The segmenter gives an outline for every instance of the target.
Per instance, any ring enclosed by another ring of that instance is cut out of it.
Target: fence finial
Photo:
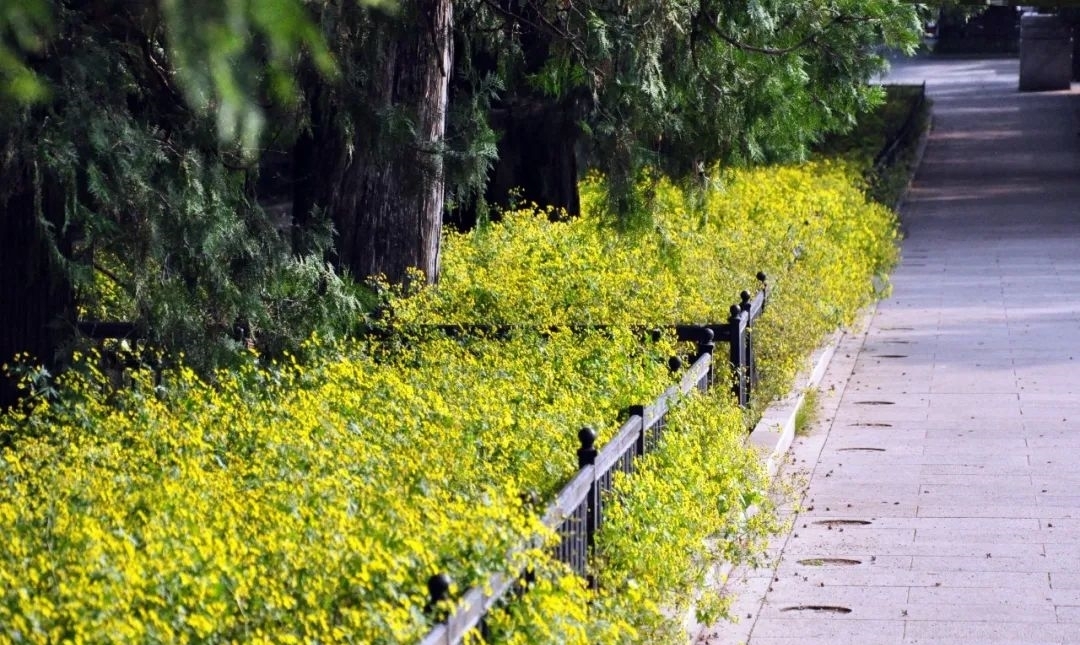
[[[683,363],[680,357],[676,356],[671,356],[668,361],[668,367],[670,372],[675,373],[682,369]]]
[[[449,599],[449,593],[452,582],[451,578],[445,573],[439,573],[432,576],[428,579],[427,585],[429,596],[428,602],[424,609],[424,612],[433,616],[438,622],[442,622],[445,618],[444,612],[439,612],[439,616],[434,614],[438,608],[438,604]]]
[[[703,327],[701,336],[697,346],[697,356],[695,357],[695,361],[703,355],[706,354],[711,354],[715,351],[714,334],[712,329],[708,327]]]
[[[596,431],[590,427],[587,426],[579,429],[578,436],[581,446],[577,451],[579,466],[582,468],[587,465],[594,465],[598,452],[595,446],[597,435]]]

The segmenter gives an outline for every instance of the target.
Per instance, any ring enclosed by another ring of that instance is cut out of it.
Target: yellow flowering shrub
[[[685,643],[682,616],[693,604],[701,620],[711,623],[726,615],[726,602],[715,594],[698,598],[698,590],[704,589],[709,572],[722,562],[756,562],[764,551],[767,537],[779,528],[768,497],[768,478],[758,457],[744,446],[746,431],[742,413],[726,393],[715,389],[707,396],[694,395],[670,413],[663,448],[640,459],[632,476],[617,475],[610,506],[606,508],[605,525],[597,537],[599,590],[596,602],[599,614],[620,617],[634,627],[625,643]]]
[[[613,432],[619,409],[655,396],[668,377],[662,359],[671,349],[666,341],[644,346],[629,332],[535,337],[465,343],[431,340],[418,349],[387,354],[361,344],[322,347],[323,359],[310,364],[255,365],[217,375],[212,386],[185,369],[167,373],[158,385],[150,373],[133,373],[131,387],[116,391],[89,364],[60,378],[61,399],[36,398],[31,409],[1,417],[0,508],[6,543],[0,551],[0,641],[47,643],[67,639],[88,642],[315,642],[399,643],[415,640],[427,629],[425,583],[432,574],[448,570],[463,589],[507,568],[507,554],[543,533],[536,510],[522,502],[532,490],[548,498],[576,469],[576,428],[588,424]],[[545,569],[541,552],[520,555]]]
[[[837,163],[818,162],[792,166],[736,170],[714,178],[705,193],[684,190],[662,177],[644,177],[640,189],[656,213],[655,226],[649,231],[614,232],[601,220],[602,180],[595,177],[583,185],[583,216],[568,220],[542,208],[507,212],[499,223],[473,233],[448,236],[440,284],[393,303],[396,322],[406,327],[418,323],[496,323],[520,325],[668,325],[678,323],[724,323],[739,291],[755,289],[754,273],[765,271],[772,289],[767,313],[755,327],[763,385],[755,400],[759,406],[786,390],[800,365],[826,332],[851,320],[858,309],[875,297],[896,258],[896,220],[891,211],[866,199],[856,168]],[[760,554],[764,537],[776,529],[756,457],[743,446],[746,417],[722,386],[713,396],[693,400],[675,413],[672,431],[658,452],[647,456],[635,476],[620,479],[597,544],[599,589],[592,600],[589,626],[594,630],[616,628],[613,633],[592,633],[589,642],[684,643],[680,611],[693,603],[707,621],[723,613],[722,598],[694,598],[707,571],[722,561],[748,561]],[[763,511],[750,517],[746,511],[755,504]],[[722,365],[726,344],[716,347]]]
[[[540,209],[521,209],[472,234],[447,234],[440,285],[389,297],[388,327],[402,332],[388,340],[338,343],[313,339],[298,359],[270,362],[253,355],[238,368],[201,379],[189,369],[129,370],[120,389],[87,358],[0,421],[0,642],[239,643],[415,643],[431,627],[425,582],[435,573],[449,573],[458,594],[497,573],[530,569],[536,575],[530,591],[489,616],[490,643],[676,642],[679,638],[671,609],[689,606],[691,590],[717,559],[751,560],[774,525],[768,512],[747,516],[750,505],[767,506],[756,460],[742,445],[745,417],[721,386],[709,397],[691,397],[673,412],[666,438],[631,477],[618,479],[597,552],[597,591],[550,560],[542,543],[552,538],[538,521],[544,506],[576,470],[577,429],[587,424],[600,430],[600,446],[616,431],[621,410],[651,401],[671,383],[665,360],[678,349],[669,335],[654,341],[639,330],[679,322],[724,322],[739,290],[753,287],[753,273],[765,270],[775,291],[757,331],[768,391],[780,391],[806,351],[875,294],[873,281],[895,258],[892,214],[867,202],[845,167],[819,164],[728,172],[704,193],[687,191],[658,176],[642,180],[643,199],[657,207],[651,230],[615,233],[595,214],[602,186],[598,177],[583,184],[583,216],[570,220]],[[409,336],[410,328],[429,323],[511,324],[522,327],[498,338]],[[580,324],[604,326],[592,332],[565,330]],[[700,610],[715,615],[718,602],[702,601]]]
[[[761,320],[762,370],[773,395],[786,386],[802,358],[829,329],[846,322],[875,296],[875,286],[897,259],[895,214],[866,198],[856,167],[836,162],[822,161],[797,165],[732,170],[714,176],[706,190],[686,191],[664,177],[646,176],[639,187],[655,214],[655,225],[648,231],[615,232],[602,219],[603,180],[595,176],[582,184],[582,217],[567,219],[546,209],[528,208],[505,213],[502,222],[468,233],[447,235],[440,284],[394,302],[395,319],[399,324],[450,323],[665,325],[680,323],[725,323],[740,290],[756,290],[755,273],[765,271],[773,290],[770,315]]]

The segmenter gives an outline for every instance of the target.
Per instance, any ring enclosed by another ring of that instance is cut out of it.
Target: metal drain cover
[[[845,519],[831,519],[827,520],[815,521],[813,524],[831,527],[844,526],[860,526],[871,525],[872,521]]]
[[[853,566],[862,564],[862,560],[847,558],[842,558],[829,557],[825,558],[814,558],[799,560],[797,564],[808,566]]]
[[[847,614],[851,613],[852,609],[842,606],[820,605],[799,605],[782,608],[780,612],[804,611],[824,613]]]

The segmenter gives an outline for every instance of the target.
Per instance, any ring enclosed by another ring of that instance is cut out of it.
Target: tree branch
[[[742,51],[767,55],[772,56],[784,56],[799,50],[812,44],[821,34],[821,32],[811,34],[792,46],[781,48],[773,48],[756,46],[744,43],[725,33],[714,24],[708,21],[708,25],[715,35],[725,42]]]
[[[705,19],[701,20],[715,35],[725,42],[742,51],[772,56],[784,56],[814,44],[819,38],[833,27],[838,25],[872,21],[870,18],[839,15],[833,18],[826,26],[815,32],[808,35],[793,45],[781,48],[774,48],[751,45],[740,41],[721,30],[713,21]]]
[[[524,24],[540,33],[545,33],[567,44],[583,61],[587,60],[586,53],[579,43],[568,33],[560,29],[549,20],[545,18],[541,12],[537,11],[536,16],[537,21],[531,20],[521,13],[515,12],[501,6],[497,0],[482,0],[485,4],[501,15]]]

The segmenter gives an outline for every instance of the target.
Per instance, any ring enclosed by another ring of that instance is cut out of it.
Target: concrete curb
[[[797,378],[791,393],[786,397],[769,405],[747,439],[747,444],[757,449],[761,454],[770,478],[775,477],[784,456],[794,440],[796,419],[805,402],[807,391],[818,386],[839,344],[846,332],[840,329],[831,335],[819,349],[812,354],[808,362],[808,369]]]
[[[799,375],[789,394],[768,406],[747,439],[747,444],[757,449],[770,479],[775,479],[795,439],[796,419],[805,402],[807,391],[818,386],[824,377],[839,347],[846,339],[861,345],[877,307],[876,301],[867,307],[852,326],[834,331],[809,358],[805,368]],[[932,109],[927,122],[919,137],[909,179],[892,210],[900,213],[914,179],[921,165],[933,126]],[[690,644],[708,642],[706,633],[711,627],[696,622],[695,607],[691,606],[683,618]],[[734,565],[725,562],[715,568],[705,585],[705,589],[720,590],[725,588],[735,569]],[[854,368],[855,357],[848,357],[847,365],[841,366],[845,373],[841,380],[846,382]]]
[[[771,480],[775,478],[795,437],[796,418],[805,403],[807,391],[818,386],[821,382],[841,342],[853,334],[861,337],[865,332],[876,305],[871,305],[867,312],[860,316],[859,322],[850,329],[841,329],[833,332],[815,352],[808,358],[805,369],[800,373],[789,395],[769,405],[747,439],[747,444],[756,448]],[[718,591],[725,588],[736,566],[731,563],[724,562],[714,569],[706,582],[704,590]],[[696,622],[695,607],[691,606],[684,617],[684,625],[691,644],[701,642],[704,632],[712,627]]]
[[[764,462],[770,477],[775,477],[784,457],[794,440],[796,418],[805,402],[806,391],[817,386],[821,381],[839,345],[849,333],[863,335],[876,309],[876,302],[859,315],[859,320],[852,328],[836,330],[809,358],[806,369],[797,378],[791,392],[787,397],[769,405],[749,436],[748,443],[763,453]],[[893,210],[899,213],[905,201],[912,182],[921,165],[930,133],[934,127],[932,109],[927,122],[920,134],[912,164],[911,175]]]

